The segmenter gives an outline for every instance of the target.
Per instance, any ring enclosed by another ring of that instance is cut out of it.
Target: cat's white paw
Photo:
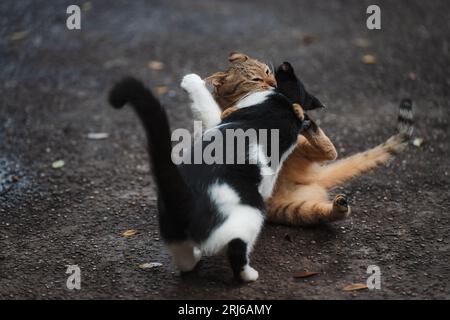
[[[180,86],[185,90],[188,92],[192,92],[193,91],[200,86],[204,86],[205,84],[205,82],[196,74],[189,74],[185,76],[184,76],[181,82]]]
[[[248,282],[252,282],[257,280],[259,276],[259,274],[257,270],[248,265],[247,264],[242,272],[241,270],[240,276],[243,281]]]

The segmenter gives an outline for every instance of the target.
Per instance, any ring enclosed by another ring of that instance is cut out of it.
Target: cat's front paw
[[[205,86],[205,82],[196,74],[189,74],[185,76],[184,76],[182,80],[180,85],[183,89],[189,93],[193,91],[200,86]]]
[[[244,270],[240,272],[240,279],[244,282],[253,282],[257,280],[259,276],[259,274],[257,270],[248,265],[247,264],[244,268]]]

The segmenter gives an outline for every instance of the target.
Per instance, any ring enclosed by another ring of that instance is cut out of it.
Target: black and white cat
[[[250,160],[261,147],[246,143],[245,164],[183,164],[176,166],[171,160],[171,152],[170,129],[165,112],[159,102],[142,83],[132,78],[128,78],[115,85],[110,94],[109,101],[117,109],[127,103],[131,104],[142,122],[146,131],[153,173],[158,189],[158,203],[160,232],[178,268],[182,271],[190,271],[195,267],[202,255],[212,255],[226,251],[234,276],[239,280],[247,282],[257,280],[258,272],[249,265],[249,255],[263,225],[265,213],[264,201],[270,194],[278,172],[283,162],[296,145],[298,134],[308,126],[309,121],[305,120],[303,114],[295,113],[290,99],[283,94],[290,95],[289,91],[284,93],[274,90],[252,93],[239,103],[239,109],[226,118],[217,126],[210,129],[220,131],[227,145],[225,130],[230,129],[275,129],[279,130],[279,149],[280,161],[272,176],[263,175],[267,162],[259,161],[252,165]],[[192,98],[214,101],[205,84],[198,76],[192,74],[183,78],[182,86]],[[278,72],[293,72],[293,70],[280,68]],[[211,142],[201,141],[203,149]],[[286,77],[286,81],[291,81],[296,77]]]

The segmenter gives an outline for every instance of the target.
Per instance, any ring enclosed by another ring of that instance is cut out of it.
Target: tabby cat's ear
[[[217,72],[212,75],[204,79],[204,81],[209,83],[213,85],[214,87],[218,87],[222,85],[224,80],[227,75],[226,73],[222,72]]]
[[[229,54],[228,58],[229,62],[233,63],[236,62],[242,62],[246,61],[249,57],[246,55],[242,53],[237,52],[233,52]]]

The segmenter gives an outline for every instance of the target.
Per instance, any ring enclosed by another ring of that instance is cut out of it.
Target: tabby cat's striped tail
[[[400,104],[399,111],[397,128],[400,134],[406,135],[404,137],[409,139],[412,134],[413,130],[414,121],[413,118],[412,105],[412,101],[409,99],[403,99]]]

